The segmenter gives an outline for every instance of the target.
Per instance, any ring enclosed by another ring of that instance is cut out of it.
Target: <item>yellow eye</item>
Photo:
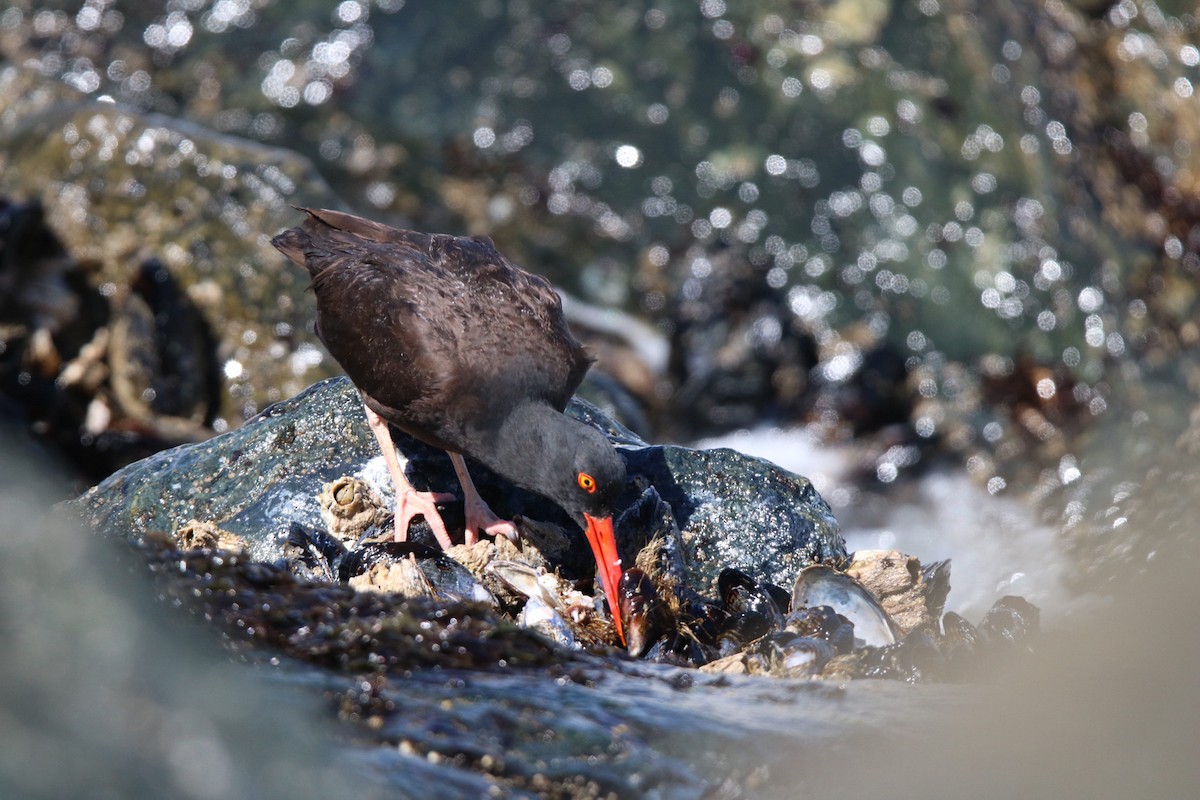
[[[577,483],[582,489],[589,493],[594,493],[597,487],[595,479],[589,474],[582,472],[577,475]]]

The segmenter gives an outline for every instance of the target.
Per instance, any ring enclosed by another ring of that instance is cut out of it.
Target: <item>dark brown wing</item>
[[[563,410],[592,361],[567,328],[558,297],[546,280],[521,270],[498,253],[490,241],[402,231],[339,212],[308,211],[305,223],[276,237],[272,244],[311,273],[318,304],[318,335],[378,413],[419,438],[442,447],[469,452],[473,431],[494,427],[516,403],[532,398]]]
[[[571,333],[563,316],[561,299],[545,278],[524,271],[499,253],[490,240],[484,237],[468,238],[433,235],[430,244],[431,260],[454,274],[466,287],[463,299],[465,340],[480,351],[478,359],[468,359],[475,367],[462,373],[462,379],[509,385],[525,397],[536,397],[563,411],[594,359]],[[503,392],[503,385],[493,388]]]

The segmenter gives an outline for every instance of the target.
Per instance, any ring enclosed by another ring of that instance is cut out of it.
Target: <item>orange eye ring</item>
[[[595,493],[597,486],[595,478],[589,474],[581,471],[577,476],[577,482],[579,487],[590,494]]]

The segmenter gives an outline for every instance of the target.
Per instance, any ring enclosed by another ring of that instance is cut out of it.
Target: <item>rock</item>
[[[808,401],[809,370],[817,362],[817,346],[789,308],[784,291],[767,283],[766,271],[752,264],[744,248],[728,247],[702,256],[691,251],[674,265],[670,375],[677,385],[673,403],[682,413],[666,421],[670,430],[689,433],[723,431],[762,423],[763,418],[796,419]]]
[[[876,596],[881,605],[899,628],[902,636],[922,626],[936,629],[949,588],[949,561],[941,561],[924,568],[917,558],[896,551],[864,550],[855,552],[845,570],[847,574],[856,579]]]
[[[739,652],[731,655],[722,657],[709,662],[699,667],[699,671],[709,673],[742,675],[748,674],[747,657],[745,653]]]
[[[91,303],[100,287],[112,314],[111,333],[154,333],[155,325],[182,328],[149,354],[151,366],[179,366],[178,372],[145,371],[133,360],[113,376],[125,400],[137,401],[145,388],[155,388],[158,402],[170,401],[172,414],[191,419],[196,411],[187,404],[216,395],[217,408],[200,410],[200,423],[219,417],[232,428],[267,405],[332,372],[310,329],[315,305],[305,290],[309,276],[285,263],[270,247],[269,236],[296,221],[292,198],[303,197],[306,205],[336,206],[341,204],[308,159],[296,153],[207,129],[193,123],[90,98],[30,70],[8,67],[0,71],[0,189],[12,196],[35,199],[45,207],[47,221],[75,262],[89,265],[83,284]],[[190,390],[185,382],[219,374],[215,366],[186,370],[180,356],[222,365],[223,383],[216,392]],[[184,311],[160,316],[173,303]],[[148,291],[171,295],[147,301]],[[148,280],[144,264],[155,264]],[[199,337],[199,349],[186,348]]]
[[[626,462],[629,481],[622,503],[632,503],[640,487],[653,486],[674,512],[686,548],[692,585],[709,595],[722,568],[734,567],[761,581],[789,586],[800,569],[812,563],[845,558],[845,547],[832,511],[807,479],[762,460],[726,448],[695,450],[673,444],[620,448]]]
[[[183,550],[203,549],[218,549],[240,554],[245,548],[245,544],[241,537],[222,530],[210,522],[195,520],[190,520],[176,530],[173,538],[175,543]]]
[[[910,422],[914,406],[914,393],[909,381],[909,369],[904,353],[886,344],[854,343],[854,333],[869,341],[869,334],[853,330],[841,350],[835,350],[834,358],[850,359],[856,366],[849,375],[842,376],[835,370],[819,370],[819,391],[814,403],[819,411],[832,410],[858,437],[894,425],[904,425]]]
[[[367,426],[358,393],[346,378],[335,378],[315,384],[297,396],[273,406],[243,426],[213,439],[164,451],[115,473],[76,501],[75,505],[102,534],[137,538],[156,531],[173,531],[183,521],[202,518],[243,539],[249,556],[268,563],[282,558],[293,525],[325,529],[319,497],[328,482],[338,480],[346,500],[354,501],[353,485],[343,481],[348,475],[367,484],[387,508],[394,495],[377,445]],[[628,469],[629,488],[619,502],[623,508],[652,485],[679,521],[693,583],[710,587],[723,567],[734,566],[758,580],[787,582],[803,567],[815,561],[845,558],[845,548],[831,511],[806,479],[731,450],[699,451],[677,446],[648,446],[626,431],[615,438]],[[590,577],[595,565],[582,536],[574,535],[576,524],[548,500],[506,484],[480,465],[471,465],[476,485],[498,514],[538,521],[545,539],[548,524],[568,531],[567,552],[543,551],[571,575]],[[458,493],[459,489],[448,458],[441,452],[399,434],[396,439],[417,488]],[[605,430],[623,430],[595,408],[574,399],[567,413],[592,421]],[[424,525],[413,527],[410,537],[419,542],[428,533]]]

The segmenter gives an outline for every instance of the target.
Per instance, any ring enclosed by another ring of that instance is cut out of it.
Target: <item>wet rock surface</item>
[[[519,548],[505,540],[439,550],[423,522],[412,526],[409,542],[392,542],[390,486],[353,386],[344,378],[321,382],[228,434],[154,455],[113,475],[73,503],[93,527],[105,535],[198,553],[225,552],[245,569],[250,592],[296,592],[317,606],[327,585],[333,607],[349,604],[351,617],[380,614],[395,598],[418,603],[414,624],[388,636],[418,636],[422,618],[447,621],[465,615],[475,622],[457,624],[452,652],[464,654],[467,640],[485,639],[478,661],[447,661],[442,666],[484,669],[499,663],[547,664],[581,648],[613,657],[621,646],[611,616],[622,614],[630,655],[675,666],[697,667],[718,661],[711,669],[788,677],[853,677],[889,677],[912,681],[953,677],[943,666],[942,648],[953,648],[964,673],[983,652],[973,644],[1003,640],[1022,647],[1038,628],[1036,609],[1012,607],[989,614],[975,633],[941,632],[941,612],[949,586],[948,564],[925,566],[902,553],[847,554],[832,513],[806,479],[734,451],[646,445],[594,407],[575,399],[567,411],[610,433],[628,467],[628,490],[618,503],[617,546],[629,568],[620,585],[621,608],[605,610],[594,589],[594,564],[573,523],[550,502],[507,485],[476,465],[476,483],[498,513],[514,518],[523,534]],[[401,436],[398,444],[414,483],[434,491],[455,490],[456,484],[444,454]],[[417,654],[389,654],[367,648],[387,666],[411,668],[440,663],[417,642]],[[499,654],[493,646],[514,625],[546,636],[511,640],[515,652]],[[461,516],[449,502],[446,517],[454,535],[461,536]],[[325,645],[298,643],[287,633],[296,653]],[[349,600],[357,589],[373,599]]]
[[[11,202],[0,199],[0,347],[0,391],[5,399],[3,414],[21,421],[57,449],[67,454],[84,474],[102,477],[120,466],[181,442],[208,437],[217,412],[219,388],[215,345],[208,326],[162,264],[150,259],[133,272],[123,292],[107,292],[95,284],[95,268],[72,258],[46,220],[44,207],[38,202]]]
[[[162,452],[114,474],[85,495],[78,504],[91,523],[105,533],[127,536],[173,531],[190,519],[207,520],[244,539],[250,556],[268,562],[282,557],[293,523],[323,530],[339,495],[352,506],[363,486],[343,480],[348,475],[370,483],[384,507],[391,503],[391,491],[377,446],[367,427],[358,394],[348,380],[340,378],[319,383],[296,397],[271,407],[251,423],[215,439]],[[782,580],[809,562],[844,558],[846,554],[831,511],[806,479],[730,450],[708,452],[645,445],[595,408],[575,400],[568,412],[587,420],[602,420],[601,428],[618,434],[619,450],[627,462],[630,487],[656,487],[689,532],[686,559],[694,565],[696,585],[705,589],[722,565],[745,563],[744,569],[764,579]],[[561,510],[539,496],[507,486],[481,466],[472,466],[481,493],[499,514],[540,520],[573,532],[576,526]],[[446,455],[405,437],[401,446],[417,488],[447,492],[457,487]],[[571,546],[562,563],[579,570],[589,559],[580,537],[570,535]],[[427,532],[414,528],[413,534],[419,542]],[[376,520],[375,511],[367,509],[367,520]]]
[[[606,611],[587,590],[595,566],[573,527],[542,500],[511,489],[478,469],[475,482],[498,512],[516,515],[524,536],[520,549],[504,538],[440,552],[421,542],[433,539],[413,526],[414,542],[391,542],[390,522],[377,513],[392,504],[356,392],[346,379],[330,379],[271,409],[234,432],[160,453],[115,474],[71,504],[104,537],[129,542],[148,567],[162,598],[187,608],[225,633],[235,651],[252,661],[285,659],[314,667],[337,714],[353,725],[359,741],[406,758],[417,757],[509,791],[587,797],[653,790],[680,797],[708,791],[718,782],[753,783],[755,771],[784,758],[798,740],[786,734],[748,761],[717,755],[734,742],[766,732],[745,711],[758,707],[770,717],[798,704],[820,715],[846,701],[834,684],[788,682],[825,676],[895,678],[913,682],[947,676],[929,666],[942,644],[927,633],[924,650],[907,640],[891,648],[863,648],[854,641],[852,622],[825,606],[797,616],[786,591],[771,584],[770,576],[791,574],[813,561],[845,562],[847,555],[828,509],[803,478],[728,451],[711,453],[645,446],[593,407],[575,401],[569,411],[612,431],[630,465],[631,486],[646,485],[618,521],[621,545],[642,568],[648,605],[632,611],[653,618],[625,656]],[[766,550],[744,571],[721,565],[715,583],[696,567],[723,551],[688,545],[694,525],[712,537],[737,536],[745,542],[791,534],[796,562],[774,559]],[[445,456],[402,438],[398,440],[411,476],[435,489],[455,486]],[[1025,614],[1001,614],[990,626],[1025,636],[1033,628]],[[783,678],[784,696],[737,680],[738,674]],[[711,702],[750,703],[731,720],[712,716]],[[754,516],[743,481],[757,482],[756,498],[772,512]],[[974,654],[956,639],[966,674]],[[711,662],[703,671],[679,670]]]
[[[697,430],[728,430],[764,422],[799,419],[812,403],[809,372],[818,360],[816,340],[789,311],[783,290],[769,285],[743,248],[725,248],[707,259],[681,260],[675,267],[681,274],[672,278],[676,291],[671,310],[672,328],[670,374],[677,387],[671,403],[683,414],[664,421],[668,430],[685,434]]]
[[[756,784],[805,746],[810,733],[787,730],[786,718],[797,714],[836,726],[847,705],[846,693],[836,687],[792,685],[773,692],[701,676],[686,682],[666,668],[608,662],[558,648],[479,605],[409,601],[299,580],[285,570],[224,550],[190,549],[157,534],[133,543],[101,540],[51,511],[54,483],[32,459],[0,462],[0,607],[11,652],[0,664],[5,714],[0,780],[6,798],[73,797],[105,792],[131,796],[195,796],[216,785],[230,798],[264,797],[284,789],[295,799],[352,795],[367,798],[518,796],[599,797],[650,792],[669,798],[696,798],[725,785]],[[900,709],[922,700],[884,687],[864,687],[860,719],[872,727],[900,720]],[[69,746],[74,757],[45,767],[30,758],[29,742]],[[728,703],[729,714],[711,715],[713,702]],[[17,447],[0,427],[0,441],[9,453]]]

